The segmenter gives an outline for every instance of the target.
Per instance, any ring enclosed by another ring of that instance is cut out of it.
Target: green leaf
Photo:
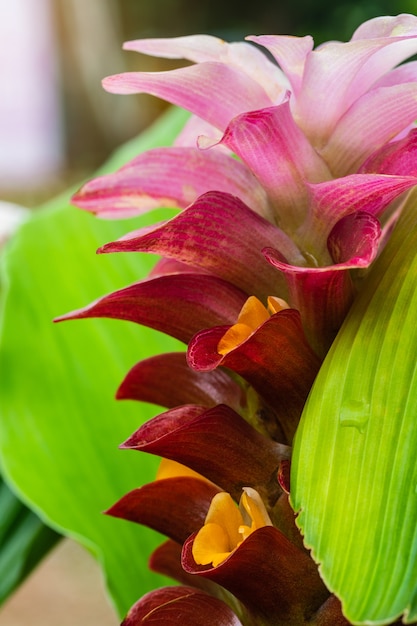
[[[0,606],[12,594],[56,543],[62,537],[45,524],[29,509],[20,501],[0,475]],[[2,259],[0,254],[0,264]]]
[[[417,621],[417,369],[417,292],[416,288],[417,258],[416,196],[410,199],[389,243],[376,263],[351,311],[320,372],[308,401],[295,441],[291,485],[293,506],[299,513],[298,522],[328,587],[341,599],[345,616],[354,624],[389,624],[404,612],[409,623]]]
[[[164,581],[147,569],[148,555],[158,542],[156,534],[131,523],[102,515],[104,511],[128,491],[153,479],[156,460],[150,456],[120,451],[117,446],[156,412],[156,408],[132,402],[115,402],[114,394],[123,377],[134,363],[148,355],[178,348],[178,343],[156,332],[117,320],[86,320],[52,324],[54,317],[84,305],[104,294],[143,278],[153,263],[152,257],[137,254],[95,255],[97,247],[155,219],[154,215],[116,223],[103,221],[69,205],[67,196],[53,202],[22,227],[4,256],[4,295],[0,349],[0,450],[3,472],[21,498],[51,526],[85,544],[102,562],[110,591],[120,613],[124,614],[140,595]],[[185,119],[183,111],[171,111],[142,139],[124,149],[111,163],[112,170],[142,149],[172,141]]]
[[[4,482],[0,478],[0,606],[9,595],[15,590],[45,555],[60,539],[60,535],[40,521],[36,515],[21,503]]]

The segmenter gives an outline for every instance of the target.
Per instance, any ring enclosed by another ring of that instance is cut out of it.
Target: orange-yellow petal
[[[249,534],[261,527],[272,525],[272,523],[265,506],[259,494],[254,488],[247,487],[243,489],[244,493],[242,495],[240,501],[240,507],[244,521],[248,522],[247,526],[250,530]]]
[[[205,524],[216,524],[222,526],[226,533],[228,538],[230,550],[236,547],[236,546],[241,540],[238,531],[238,527],[244,522],[240,511],[234,500],[232,498],[229,493],[221,492],[216,494],[212,500],[209,510],[206,517]]]
[[[184,465],[172,460],[168,459],[162,458],[156,474],[156,480],[160,480],[162,479],[189,476],[202,479],[203,480],[207,480],[205,477]]]
[[[252,333],[253,329],[245,324],[237,323],[229,328],[218,343],[217,350],[218,353],[224,356],[246,340]]]
[[[238,318],[238,323],[245,324],[254,330],[268,320],[270,316],[266,308],[256,296],[250,296],[244,304]]]
[[[223,336],[218,345],[217,352],[224,356],[243,342],[260,326],[269,319],[270,314],[260,300],[254,296],[250,296],[246,301],[242,308],[238,317],[237,323],[230,327]]]
[[[270,314],[271,315],[272,315],[286,309],[290,308],[287,302],[281,298],[274,296],[270,296],[268,297],[267,306],[268,310]]]
[[[233,553],[250,534],[259,528],[272,524],[265,507],[257,491],[249,487],[244,489],[238,508],[229,494],[224,492],[216,494],[211,503],[204,525],[199,531],[193,541],[192,552],[195,562],[200,565],[212,564],[215,568],[222,563],[229,555]]]
[[[215,567],[225,560],[230,554],[236,546],[232,547],[230,545],[228,534],[222,526],[214,523],[208,523],[202,527],[194,539],[192,551],[193,557],[196,563],[200,565],[204,565],[211,564]]]

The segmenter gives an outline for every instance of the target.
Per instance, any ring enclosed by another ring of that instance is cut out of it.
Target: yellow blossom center
[[[270,316],[286,308],[290,308],[288,304],[280,298],[272,296],[268,297],[267,307],[266,308],[256,296],[250,296],[244,304],[239,314],[237,322],[228,329],[219,342],[217,348],[217,352],[221,355],[226,355],[235,348],[242,343],[265,322],[269,319]]]
[[[215,495],[211,503],[204,525],[197,534],[193,543],[192,552],[195,562],[200,565],[212,564],[215,568],[221,563],[233,552],[256,530],[262,527],[272,525],[271,521],[261,498],[256,490],[246,487],[243,493],[238,507],[230,495],[224,491]]]

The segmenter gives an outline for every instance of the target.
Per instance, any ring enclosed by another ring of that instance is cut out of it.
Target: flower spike
[[[151,592],[133,606],[122,626],[183,624],[189,626],[349,626],[338,599],[326,587],[296,525],[292,506],[299,485],[292,479],[300,467],[299,453],[291,461],[291,448],[305,405],[322,363],[359,291],[366,289],[368,269],[384,247],[417,180],[417,62],[402,63],[417,52],[417,16],[405,15],[372,19],[360,26],[347,43],[330,41],[314,49],[313,38],[269,35],[248,37],[246,42],[230,43],[205,35],[128,42],[124,48],[167,58],[185,58],[193,64],[173,71],[127,73],[105,78],[104,87],[114,93],[149,93],[190,110],[191,116],[172,147],[159,147],[140,155],[115,172],[87,182],[73,198],[75,204],[101,217],[121,217],[141,214],[163,205],[176,211],[172,219],[137,230],[102,246],[98,252],[140,252],[162,255],[147,279],[108,295],[59,319],[104,317],[128,320],[159,330],[187,344],[187,351],[155,356],[134,365],[120,386],[116,397],[149,402],[169,409],[141,426],[121,447],[164,457],[155,481],[125,494],[107,513],[156,529],[170,538],[152,554],[150,566],[184,585]],[[398,611],[385,614],[377,623],[399,623]],[[338,569],[337,554],[322,554],[323,579],[326,559]],[[341,583],[336,591],[345,602],[349,595]],[[318,546],[309,540],[308,546],[315,556]]]

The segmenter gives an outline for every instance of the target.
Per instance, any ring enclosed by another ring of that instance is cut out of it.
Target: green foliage
[[[69,205],[66,196],[39,212],[22,227],[5,254],[3,267],[5,294],[1,316],[0,371],[0,451],[4,475],[25,503],[29,504],[50,526],[78,540],[88,547],[102,562],[109,588],[120,614],[124,614],[139,596],[162,581],[147,569],[147,558],[158,541],[155,534],[141,527],[103,515],[103,511],[129,490],[153,479],[156,460],[149,456],[122,452],[117,448],[139,425],[155,413],[155,408],[130,402],[118,403],[114,401],[114,393],[129,367],[148,355],[179,347],[177,343],[153,331],[115,320],[88,320],[52,324],[54,317],[89,303],[92,299],[145,277],[153,262],[152,258],[133,254],[94,256],[98,246],[123,234],[137,225],[146,223],[146,219],[117,222],[101,221]],[[107,168],[113,169],[141,150],[172,141],[186,118],[182,111],[172,111],[138,141],[131,143],[115,156]]]
[[[14,495],[5,483],[0,478],[0,604],[15,590],[43,557],[59,540],[60,535],[48,527]]]
[[[409,623],[417,620],[417,479],[416,460],[417,438],[417,377],[416,373],[417,333],[416,317],[417,231],[415,218],[416,196],[410,201],[389,243],[369,275],[318,376],[307,404],[295,442],[291,486],[293,506],[299,513],[298,522],[326,583],[342,600],[346,616],[355,624],[389,624],[405,610]]]

